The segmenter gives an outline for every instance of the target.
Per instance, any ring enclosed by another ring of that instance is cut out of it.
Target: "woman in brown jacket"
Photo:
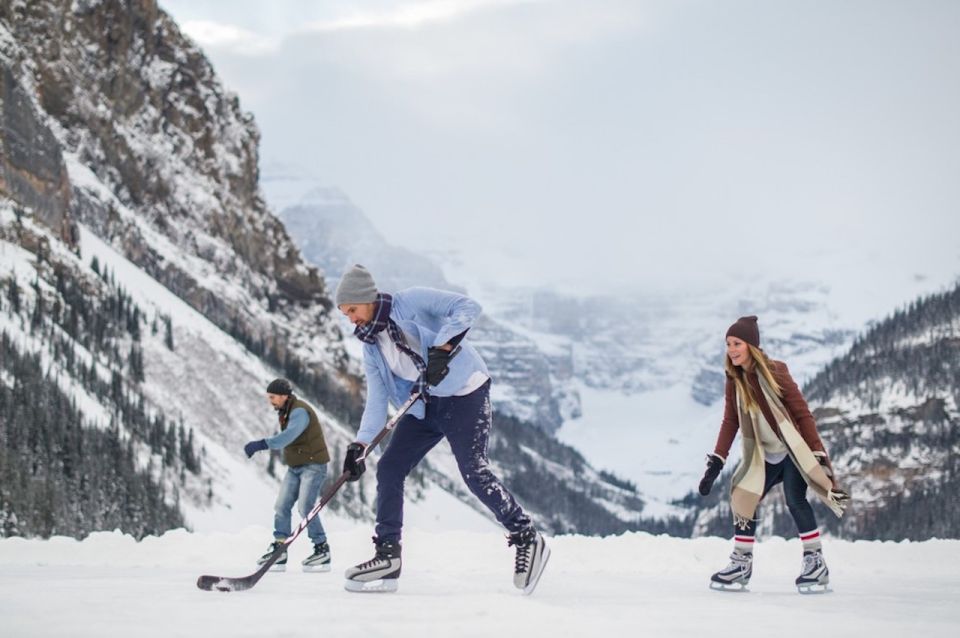
[[[819,531],[813,510],[806,496],[808,486],[840,517],[849,497],[835,486],[831,465],[806,402],[784,363],[769,359],[759,346],[760,341],[756,315],[739,318],[726,332],[726,376],[725,411],[714,453],[707,456],[707,469],[699,487],[700,494],[707,495],[719,474],[738,430],[741,434],[743,456],[732,478],[731,506],[734,516],[734,548],[729,566],[711,576],[711,587],[717,589],[744,589],[752,575],[752,553],[756,530],[755,512],[760,501],[772,487],[782,482],[787,506],[796,524],[803,547],[802,572],[795,582],[800,592],[826,591],[829,573],[823,557]]]

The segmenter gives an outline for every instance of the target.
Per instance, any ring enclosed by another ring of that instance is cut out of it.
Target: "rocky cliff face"
[[[242,112],[237,97],[225,91],[205,57],[179,31],[175,23],[151,1],[12,2],[0,7],[0,22],[4,30],[4,121],[10,134],[10,156],[4,160],[4,182],[21,200],[38,202],[51,226],[61,225],[66,211],[123,251],[126,256],[222,328],[256,337],[281,360],[294,356],[326,364],[329,372],[343,368],[343,352],[311,343],[315,335],[337,340],[322,276],[304,263],[281,223],[268,212],[258,189],[258,132],[250,115]],[[42,116],[31,121],[25,103],[34,100]],[[180,247],[182,255],[175,258],[168,245]],[[63,158],[47,150],[60,146]],[[39,148],[24,152],[38,139]],[[69,228],[57,229],[69,236]]]
[[[271,482],[252,464],[238,466],[232,458],[244,440],[265,435],[262,384],[280,373],[294,378],[298,389],[323,405],[328,419],[350,420],[360,408],[361,386],[349,367],[320,272],[304,263],[281,223],[267,209],[258,190],[257,128],[236,97],[225,92],[207,61],[154,2],[0,2],[0,283],[7,298],[0,305],[0,321],[6,348],[0,379],[11,407],[22,400],[25,375],[57,405],[62,418],[83,426],[71,440],[46,443],[36,464],[42,472],[22,473],[19,411],[0,428],[4,485],[24,488],[0,494],[6,533],[83,533],[102,520],[140,534],[162,531],[164,525],[192,525],[211,512],[243,509],[242,495],[231,494],[231,481],[263,487]],[[119,482],[115,496],[126,499],[146,490],[158,495],[146,517],[137,513],[148,506],[123,505],[108,517],[101,511],[84,511],[71,528],[56,521],[84,503],[83,491],[70,491],[36,519],[45,483],[76,479],[78,470],[62,464],[84,445],[121,450],[104,458],[124,467],[125,477],[103,477],[92,470],[81,472],[83,481]],[[328,434],[338,449],[351,435],[334,421]],[[99,440],[89,434],[98,428],[106,431]]]
[[[70,187],[59,144],[33,102],[16,80],[12,67],[7,60],[0,58],[0,192],[36,211],[38,218],[68,244],[76,246],[76,227],[70,215]]]

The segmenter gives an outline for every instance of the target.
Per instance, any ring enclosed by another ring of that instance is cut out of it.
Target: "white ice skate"
[[[314,544],[314,552],[302,561],[302,567],[304,572],[329,572],[331,569],[331,560],[329,546],[326,542]]]
[[[281,540],[275,540],[270,546],[265,554],[260,557],[257,562],[257,565],[261,565],[268,561],[275,551],[285,543]],[[274,572],[286,572],[287,554],[285,550],[280,558],[272,565],[269,571]]]
[[[508,537],[508,546],[516,546],[514,585],[528,595],[534,591],[550,556],[550,550],[546,545],[543,536],[531,528],[520,532],[511,533]]]
[[[795,582],[799,593],[804,594],[823,594],[833,591],[828,587],[829,581],[829,571],[823,557],[822,550],[817,549],[812,551],[805,551],[803,557],[802,570]]]
[[[730,556],[731,562],[727,567],[711,576],[710,588],[718,591],[741,592],[748,592],[747,586],[752,575],[752,553],[743,553],[735,551]]]
[[[373,559],[357,565],[348,569],[345,574],[345,589],[350,592],[367,593],[396,592],[398,588],[398,581],[401,571],[401,547],[398,541],[380,541],[374,539],[376,546],[376,553]]]

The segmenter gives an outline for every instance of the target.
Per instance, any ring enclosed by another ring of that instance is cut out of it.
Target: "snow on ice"
[[[254,559],[266,549],[267,528],[193,534],[179,530],[138,542],[117,532],[94,533],[82,541],[59,537],[50,540],[0,539],[0,634],[8,638],[38,636],[314,636],[361,637],[450,636],[703,636],[707,635],[846,636],[953,636],[960,625],[960,580],[960,541],[936,540],[911,543],[824,541],[834,592],[819,596],[799,596],[792,583],[800,568],[800,542],[775,538],[759,543],[750,594],[713,592],[706,585],[711,572],[725,565],[731,542],[718,538],[683,539],[635,533],[605,538],[566,536],[547,539],[554,552],[537,592],[527,598],[512,587],[512,553],[497,530],[442,529],[432,525],[406,530],[401,588],[397,594],[352,594],[343,590],[343,569],[371,556],[370,527],[332,520],[327,523],[334,562],[332,573],[300,573],[299,563],[309,552],[309,543],[299,539],[292,547],[287,573],[268,573],[253,590],[233,593],[201,592],[194,584],[201,573],[241,577],[255,570]]]

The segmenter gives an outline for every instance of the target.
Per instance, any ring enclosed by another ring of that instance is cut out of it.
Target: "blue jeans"
[[[288,467],[275,505],[274,534],[275,539],[284,539],[291,535],[291,510],[296,501],[299,505],[298,511],[304,519],[317,502],[327,471],[327,464],[309,463],[298,467]],[[315,545],[326,541],[326,536],[318,514],[307,526],[308,535]]]
[[[762,498],[777,484],[782,482],[786,504],[797,526],[800,535],[817,529],[817,524],[814,512],[806,497],[807,484],[789,456],[779,463],[775,464],[765,463],[765,484]],[[753,519],[746,530],[734,528],[734,536],[756,536],[756,519]]]
[[[487,450],[492,418],[489,394],[490,380],[468,396],[430,397],[424,420],[408,415],[400,420],[389,444],[378,464],[377,473],[377,517],[376,534],[379,539],[394,541],[400,540],[403,517],[403,493],[405,478],[427,453],[444,437],[448,440],[462,477],[467,486],[507,530],[513,533],[531,526],[531,521],[512,495],[490,469]]]

